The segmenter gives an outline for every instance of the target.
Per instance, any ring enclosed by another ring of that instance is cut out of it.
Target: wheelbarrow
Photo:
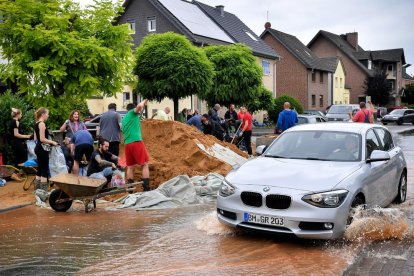
[[[73,200],[78,200],[82,201],[85,207],[85,211],[86,213],[96,208],[96,200],[105,196],[134,191],[136,185],[142,185],[142,181],[126,184],[123,186],[111,188],[107,187],[108,181],[105,179],[98,179],[85,176],[79,176],[67,173],[61,173],[51,178],[50,180],[58,189],[53,190],[49,196],[49,204],[54,211],[59,212],[66,212],[71,207]],[[90,203],[93,203],[93,208],[88,207]]]

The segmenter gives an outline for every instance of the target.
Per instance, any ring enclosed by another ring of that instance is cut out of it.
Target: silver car
[[[368,206],[386,206],[393,202],[400,203],[405,202],[407,191],[407,171],[406,162],[401,148],[396,146],[390,133],[384,126],[360,123],[322,123],[318,124],[304,124],[289,129],[282,134],[266,149],[262,145],[256,149],[261,156],[247,162],[227,175],[221,185],[217,201],[217,215],[220,222],[235,227],[295,235],[300,238],[321,239],[335,239],[341,237],[352,219],[352,208],[364,204]]]

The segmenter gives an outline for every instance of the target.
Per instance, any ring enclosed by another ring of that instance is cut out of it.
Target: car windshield
[[[287,132],[282,135],[268,148],[264,154],[265,157],[271,157],[297,159],[331,161],[346,162],[351,162],[360,161],[361,157],[361,135],[347,132],[325,131],[299,131]]]
[[[331,106],[328,112],[328,113],[341,114],[349,114],[347,113],[352,112],[352,106],[338,106],[332,105],[334,106]]]
[[[392,111],[388,114],[391,115],[399,115],[397,116],[403,115],[405,110],[403,109],[396,109]]]

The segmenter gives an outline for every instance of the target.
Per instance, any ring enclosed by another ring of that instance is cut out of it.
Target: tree
[[[145,37],[140,45],[136,50],[136,61],[135,72],[138,76],[138,81],[137,90],[143,97],[152,100],[160,101],[166,98],[172,99],[174,103],[174,118],[178,119],[178,100],[191,95],[203,93],[211,88],[213,73],[213,67],[202,50],[192,45],[183,35],[168,32],[166,33],[149,35]]]
[[[272,92],[266,88],[263,85],[259,87],[259,93],[258,97],[254,99],[250,102],[247,105],[248,109],[250,113],[253,113],[260,110],[268,110],[272,107],[274,99]]]
[[[295,109],[299,115],[300,114],[303,113],[303,108],[299,101],[296,99],[290,96],[286,95],[282,95],[274,99],[272,107],[268,110],[268,114],[270,119],[272,119],[275,123],[276,124],[278,119],[279,113],[284,110],[283,106],[285,102],[289,102],[291,106],[291,109]]]
[[[206,100],[208,105],[212,106],[217,103],[227,106],[232,103],[239,105],[243,105],[251,103],[258,99],[261,90],[262,71],[251,51],[249,47],[239,44],[227,45],[209,46],[204,49],[208,58],[212,63],[215,70],[215,75],[213,81],[213,86],[211,90],[206,90],[198,95],[200,98]]]
[[[414,102],[414,84],[408,84],[404,89],[404,95],[403,99],[406,103],[411,104],[413,104]]]
[[[114,25],[113,20],[121,10],[120,4],[113,4],[111,0],[96,1],[84,9],[80,9],[78,4],[70,0],[25,0],[5,1],[1,0],[0,5],[0,10],[3,15],[3,22],[0,26],[0,45],[3,56],[9,62],[0,68],[0,73],[3,80],[11,80],[17,83],[20,92],[28,96],[36,107],[60,104],[70,109],[72,104],[83,100],[93,95],[111,96],[120,91],[132,70],[133,56],[131,46],[131,38],[127,25]],[[57,114],[63,114],[67,110],[59,110]]]
[[[371,77],[367,77],[364,83],[364,87],[366,95],[371,96],[371,99],[372,103],[377,104],[382,106],[387,104],[388,103],[388,99],[390,95],[390,90],[387,81],[387,73],[383,70],[376,70],[373,76]]]

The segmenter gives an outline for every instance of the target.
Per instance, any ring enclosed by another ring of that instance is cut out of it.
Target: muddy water
[[[118,211],[106,211],[104,207],[99,205],[97,211],[90,214],[85,214],[81,205],[66,213],[56,213],[48,209],[40,209],[34,206],[0,214],[0,275],[64,275],[68,274],[91,275],[259,275],[267,274],[274,275],[282,274],[295,275],[340,275],[350,264],[354,263],[361,251],[368,243],[392,239],[411,240],[413,236],[413,226],[411,216],[413,200],[413,172],[411,168],[408,175],[409,185],[409,196],[407,202],[394,208],[361,210],[346,234],[348,239],[334,242],[324,242],[306,241],[289,238],[239,232],[218,223],[214,211],[215,205],[201,205],[177,209],[139,212],[126,210]],[[414,164],[413,138],[399,140],[405,150],[409,164]]]

